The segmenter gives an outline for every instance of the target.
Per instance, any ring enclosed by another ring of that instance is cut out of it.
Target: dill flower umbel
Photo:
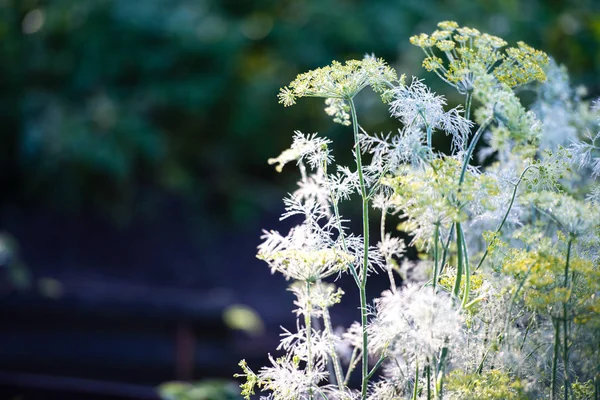
[[[373,57],[367,57],[362,60],[351,60],[343,64],[335,61],[329,66],[320,68],[301,74],[286,87],[282,88],[278,96],[279,102],[285,106],[290,106],[295,104],[297,98],[306,97],[319,97],[329,99],[338,99],[347,100],[351,99],[368,85],[377,93],[383,94],[388,86],[397,81],[398,77],[395,71],[387,65],[383,59],[377,59]]]
[[[307,226],[299,226],[291,230],[289,234],[285,237],[274,231],[266,232],[263,237],[265,241],[260,245],[257,257],[267,262],[271,268],[272,272],[278,271],[286,277],[301,281],[314,282],[339,273],[346,269],[350,263],[355,261],[355,257],[340,248],[332,247],[323,247],[323,240]]]
[[[520,86],[535,80],[544,81],[545,77],[543,68],[548,62],[548,58],[545,53],[534,49],[522,42],[518,42],[516,47],[509,48],[503,53],[499,50],[507,44],[503,39],[486,33],[482,34],[476,29],[465,27],[460,27],[454,21],[447,21],[437,24],[442,29],[434,31],[431,35],[421,34],[410,38],[410,43],[423,49],[426,55],[423,65],[428,71],[433,71],[443,80],[455,88],[461,93],[466,93],[472,91],[477,75],[491,71],[498,83],[513,87]],[[438,56],[439,51],[446,57],[446,63]]]

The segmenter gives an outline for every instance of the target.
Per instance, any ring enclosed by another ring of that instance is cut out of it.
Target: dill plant
[[[600,174],[599,104],[582,101],[580,90],[571,89],[565,69],[523,42],[509,48],[503,39],[445,20],[433,33],[414,36],[409,40],[425,52],[424,66],[464,97],[464,105],[448,109],[445,98],[432,92],[421,79],[400,77],[385,61],[372,56],[324,67],[301,74],[278,94],[280,103],[289,107],[302,97],[323,97],[327,115],[352,130],[354,166],[336,165],[331,152],[332,141],[314,134],[294,133],[292,146],[270,161],[280,173],[287,163],[295,163],[301,175],[297,190],[284,200],[286,211],[281,218],[298,217],[303,221],[286,234],[266,230],[257,256],[290,281],[298,320],[296,330],[283,332],[279,357],[269,356],[271,364],[254,371],[242,360],[242,394],[248,399],[259,389],[263,399],[283,400],[348,399],[598,399],[600,395],[600,187],[596,180]],[[397,132],[384,135],[370,134],[360,126],[354,98],[367,86],[379,94],[400,126]],[[329,310],[343,299],[344,292],[335,286],[335,277],[347,273],[352,276],[360,297],[359,320],[342,333],[333,328]],[[362,233],[351,233],[338,205],[354,196],[361,198]],[[366,303],[368,275],[379,270],[387,274],[391,286],[371,304]],[[433,135],[450,135],[452,150],[446,155],[433,147]],[[407,244],[385,229],[390,219],[413,239]],[[536,92],[535,103],[526,108],[516,93],[524,87]],[[404,259],[405,247],[414,246],[419,253],[418,261]],[[349,387],[351,374],[360,374],[360,387]],[[380,218],[378,231],[368,219],[377,212]],[[486,161],[486,167],[474,165],[473,160]]]

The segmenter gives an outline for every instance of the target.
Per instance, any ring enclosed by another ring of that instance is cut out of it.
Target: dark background
[[[600,93],[600,7],[598,1],[503,0],[403,1],[297,0],[0,0],[0,386],[14,395],[35,396],[51,390],[123,393],[175,379],[231,378],[241,357],[258,367],[276,346],[280,325],[294,326],[291,297],[281,276],[271,276],[266,266],[254,258],[261,229],[287,230],[291,222],[278,223],[282,197],[293,188],[297,175],[292,167],[278,175],[265,161],[289,146],[294,129],[331,136],[339,159],[346,162],[350,146],[349,128],[334,126],[322,111],[323,101],[310,98],[289,109],[277,104],[276,92],[302,71],[372,53],[385,59],[402,73],[420,76],[452,102],[461,100],[420,67],[422,52],[407,41],[412,34],[432,31],[437,21],[449,19],[503,37],[512,45],[519,39],[544,51],[569,68],[574,85],[586,85],[590,96]],[[224,322],[223,313],[235,304],[250,306],[262,319],[266,330],[253,334],[233,329]],[[362,124],[376,132],[396,128],[373,96],[365,92],[358,101]],[[349,306],[334,311],[334,324],[346,324],[359,317],[354,307]],[[127,382],[136,386],[94,386],[94,382]]]

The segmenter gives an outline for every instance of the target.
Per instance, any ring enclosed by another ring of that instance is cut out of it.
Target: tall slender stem
[[[470,91],[467,91],[466,100],[465,113],[465,117],[468,121],[470,118],[471,107],[472,101],[472,90],[468,90]]]
[[[323,315],[324,325],[329,344],[331,361],[333,365],[334,372],[338,387],[340,391],[344,391],[344,377],[342,371],[341,363],[338,356],[335,348],[335,344],[333,340],[332,326],[330,316],[328,308],[324,307],[322,311],[323,311]]]
[[[429,363],[426,368],[427,386],[427,400],[431,400],[431,367]]]
[[[484,132],[491,123],[493,119],[493,116],[485,120],[480,126],[476,132],[466,152],[459,180],[459,190],[464,180],[465,174],[476,145],[480,139]]]
[[[417,400],[418,390],[419,371],[419,368],[418,361],[416,361],[416,366],[415,379],[414,383],[413,390],[412,400]]]
[[[470,267],[468,254],[468,250],[465,238],[463,229],[461,224],[457,224],[457,236],[460,235],[461,239],[461,243],[463,247],[463,258],[465,278],[465,287],[462,305],[463,308],[465,308],[468,302],[469,297],[470,293]]]
[[[507,209],[499,225],[496,230],[492,239],[489,245],[488,245],[476,268],[479,269],[488,255],[490,249],[500,233],[501,230],[506,221],[514,203],[519,185],[523,179],[526,172],[531,168],[538,168],[534,165],[530,165],[524,169],[520,176],[518,180],[514,185],[514,187],[510,201]]]
[[[438,277],[439,270],[438,261],[438,256],[439,248],[438,250],[439,238],[439,232],[440,228],[439,223],[436,225],[434,237],[434,264],[433,285],[433,290],[434,294],[436,292]]]
[[[350,378],[352,372],[356,366],[358,362],[359,351],[358,347],[354,347],[353,351],[351,355],[347,370],[346,375],[344,379],[344,385],[347,385]]]
[[[397,291],[395,282],[390,256],[390,258],[386,258],[386,267],[390,284],[390,288],[393,293]],[[382,208],[382,211],[380,223],[380,239],[382,243],[385,238],[385,226],[386,222],[387,206],[384,205]]]
[[[463,267],[464,263],[463,258],[463,250],[464,248],[462,244],[462,237],[460,233],[461,228],[460,227],[460,223],[456,223],[457,251],[457,265],[455,281],[453,289],[454,298],[458,298],[460,290],[460,286],[463,272]]]
[[[312,372],[313,366],[311,341],[312,329],[311,315],[312,311],[312,306],[310,298],[310,287],[311,283],[308,281],[306,281],[307,299],[307,304],[305,314],[306,343],[307,345],[307,372],[309,377],[312,378]],[[309,399],[312,400],[313,398],[313,392],[312,387],[309,390]]]
[[[462,230],[461,224],[457,222],[456,224],[457,242],[457,254],[458,258],[457,263],[457,267],[455,283],[453,291],[455,297],[458,297],[459,291],[460,289],[461,275],[463,271],[463,265],[465,265],[466,269],[469,269],[468,262],[468,256],[466,250],[466,246],[464,243],[464,234]],[[467,168],[477,143],[480,139],[486,129],[493,120],[493,116],[491,116],[478,128],[466,152],[458,184],[458,191],[460,192],[462,184],[465,178]],[[465,298],[468,298],[468,294],[470,277],[470,271],[467,271],[465,283]],[[463,306],[466,305],[466,300],[463,301]]]
[[[443,270],[448,256],[450,243],[452,240],[455,224],[453,223],[450,228],[446,242],[443,249],[442,258],[440,265],[440,269],[439,272],[440,274]]]
[[[448,349],[445,345],[441,350],[439,359],[436,370],[437,375],[434,389],[435,391],[435,395],[436,399],[441,400],[443,391],[443,384],[445,369],[445,363],[448,352]]]
[[[568,372],[568,327],[569,323],[568,318],[568,305],[569,299],[567,298],[563,304],[563,355],[564,377],[564,399],[568,400],[568,396],[570,388],[570,382]],[[565,267],[564,286],[567,291],[569,290],[569,267],[572,243],[572,237],[570,237],[568,243],[567,253]]]
[[[550,400],[557,400],[556,386],[557,384],[556,379],[557,381],[557,370],[559,354],[560,342],[559,322],[553,317],[554,333],[554,340],[553,355],[552,364],[551,387],[551,393]]]
[[[367,305],[366,290],[368,266],[369,242],[369,217],[368,210],[369,204],[363,172],[360,144],[358,132],[359,131],[355,105],[352,99],[348,100],[351,110],[352,122],[354,137],[354,151],[362,201],[363,233],[364,247],[362,273],[360,284],[361,320],[362,333],[363,337],[362,362],[362,378],[361,397],[363,400],[367,398],[368,370],[368,344],[367,321]]]

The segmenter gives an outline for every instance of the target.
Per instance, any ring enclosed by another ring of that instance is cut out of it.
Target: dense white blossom
[[[321,167],[324,163],[328,165],[332,160],[328,146],[332,142],[327,139],[319,138],[316,134],[306,135],[299,131],[295,131],[292,146],[288,149],[282,152],[278,157],[269,159],[269,164],[276,164],[277,171],[281,172],[284,165],[292,161],[300,162],[301,160],[306,159],[310,166],[314,169]]]
[[[434,359],[443,347],[459,348],[464,338],[463,317],[447,296],[440,294],[434,294],[431,288],[412,284],[395,293],[387,291],[375,302],[376,315],[369,325],[370,345],[377,352],[386,352],[391,359],[398,358],[407,358],[412,359],[416,357]]]
[[[258,374],[260,378],[264,383],[263,390],[268,390],[273,393],[265,398],[276,400],[308,400],[312,397],[309,393],[316,388],[320,382],[324,380],[326,376],[326,372],[321,369],[315,369],[309,373],[307,369],[300,368],[298,359],[288,355],[275,359],[269,354],[269,359],[271,363],[271,367],[263,367]]]
[[[413,77],[411,84],[406,86],[402,85],[398,86],[393,92],[394,98],[390,105],[390,111],[393,116],[401,120],[405,126],[413,126],[421,127],[432,130],[442,130],[448,135],[452,135],[452,143],[455,148],[459,150],[464,148],[467,136],[470,132],[472,126],[472,122],[463,117],[461,107],[457,107],[445,112],[446,101],[445,98],[434,93],[418,78]]]

